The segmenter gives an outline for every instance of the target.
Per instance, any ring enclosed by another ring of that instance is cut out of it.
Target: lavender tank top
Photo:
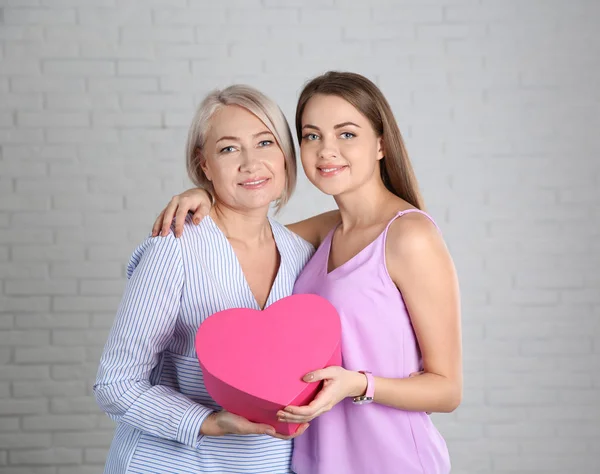
[[[389,227],[394,220],[409,212],[419,212],[432,219],[422,211],[411,209],[397,214],[377,238],[350,260],[328,273],[327,268],[334,229],[328,235],[295,282],[294,293],[312,293],[325,297],[337,308],[341,319],[343,367],[350,370],[370,370],[375,377],[404,378],[421,368],[420,351],[403,298],[388,273],[385,261],[385,245]],[[449,454],[444,440],[426,413],[404,411],[378,404],[354,405],[349,397],[313,421],[306,433],[295,439],[291,469],[298,474],[448,474],[450,470]]]

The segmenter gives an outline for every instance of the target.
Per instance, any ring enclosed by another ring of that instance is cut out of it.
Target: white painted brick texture
[[[354,70],[376,81],[387,95],[401,126],[429,208],[441,225],[458,268],[462,288],[465,385],[464,403],[453,415],[433,415],[450,448],[454,474],[562,473],[598,473],[600,437],[600,151],[600,65],[599,2],[590,0],[221,0],[215,2],[190,0],[1,0],[0,5],[0,471],[4,474],[100,474],[112,435],[113,423],[98,410],[90,393],[99,357],[124,286],[124,266],[133,248],[145,237],[155,216],[170,197],[187,187],[183,154],[188,124],[197,103],[212,88],[242,81],[257,86],[277,100],[291,120],[298,92],[307,79],[328,69]],[[280,217],[288,223],[334,206],[301,177],[296,195]]]

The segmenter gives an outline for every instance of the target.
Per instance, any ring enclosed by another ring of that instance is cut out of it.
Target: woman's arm
[[[424,372],[421,376],[401,379],[375,378],[375,402],[405,410],[418,411],[450,412],[457,408],[462,398],[462,357],[460,319],[460,301],[457,277],[452,259],[440,234],[428,218],[420,214],[406,214],[390,226],[386,247],[388,273],[403,295],[418,342],[422,357]]]
[[[121,303],[102,356],[94,390],[98,404],[111,418],[153,435],[196,447],[200,441],[200,428],[205,418],[214,411],[195,402],[170,387],[150,384],[150,374],[159,362],[160,355],[166,348],[172,336],[176,319],[180,309],[180,300],[184,279],[180,242],[171,235],[163,239],[147,239],[134,253],[128,267],[129,280]]]
[[[179,195],[174,196],[156,219],[152,229],[152,236],[165,236],[169,234],[173,219],[175,219],[175,237],[182,236],[186,215],[190,212],[194,213],[193,222],[197,225],[210,211],[212,204],[212,197],[206,190],[199,188],[192,188]],[[334,210],[285,226],[290,230],[317,248],[328,233],[340,220],[339,210]]]
[[[134,253],[128,267],[129,280],[113,326],[102,356],[94,390],[98,404],[111,418],[158,437],[176,441],[197,448],[205,435],[220,436],[227,433],[246,434],[276,434],[269,425],[255,424],[235,415],[225,412],[214,413],[211,409],[193,401],[173,388],[162,385],[153,385],[150,381],[150,375],[160,361],[160,355],[168,347],[179,311],[184,275],[180,242],[171,234],[163,239],[149,238]]]
[[[384,378],[375,376],[374,402],[407,411],[432,412],[451,412],[457,408],[462,399],[462,360],[459,291],[455,269],[448,251],[439,233],[426,216],[414,213],[396,220],[389,229],[386,246],[386,261],[389,275],[401,292],[409,313],[422,355],[423,371],[420,375],[403,378]],[[303,407],[287,407],[278,413],[279,420],[294,423],[306,423],[326,412],[345,398],[363,395],[366,390],[367,381],[365,375],[339,367],[329,367],[307,374],[303,380],[307,382],[326,381],[325,385],[310,404]]]
[[[329,232],[332,229],[341,221],[341,218],[339,210],[333,210],[309,218],[298,222],[286,225],[289,230],[295,233],[305,240],[312,244],[316,248],[318,247]]]

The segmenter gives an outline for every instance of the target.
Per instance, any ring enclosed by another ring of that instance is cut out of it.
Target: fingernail
[[[314,378],[313,374],[308,374],[304,377],[304,381],[310,381]]]
[[[193,221],[193,222],[196,226],[199,222],[199,219],[198,218],[194,218]]]
[[[267,430],[267,432],[266,433],[271,436],[274,436],[275,435],[275,431],[273,430]]]

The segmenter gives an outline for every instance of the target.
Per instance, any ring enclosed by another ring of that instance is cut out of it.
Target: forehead
[[[219,108],[211,117],[208,129],[207,139],[217,139],[224,135],[241,137],[245,135],[252,135],[264,131],[268,131],[266,125],[255,115],[246,109],[242,107],[234,105],[228,105]]]
[[[308,100],[302,115],[302,124],[309,123],[315,125],[333,125],[347,121],[351,121],[361,125],[369,122],[354,106],[344,99],[338,96],[318,94]]]

